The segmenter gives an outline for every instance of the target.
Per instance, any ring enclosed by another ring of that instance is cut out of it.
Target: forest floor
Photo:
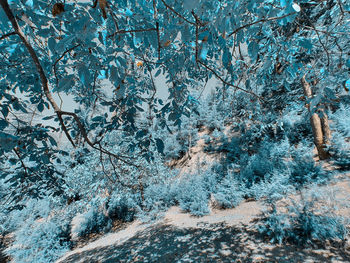
[[[127,224],[120,230],[101,237],[96,240],[69,252],[57,262],[89,262],[93,263],[122,262],[335,262],[350,262],[350,241],[348,240],[344,243],[329,243],[315,244],[311,247],[303,247],[291,244],[285,244],[278,245],[270,243],[256,231],[256,225],[260,219],[264,206],[261,201],[247,201],[232,209],[220,210],[213,209],[209,215],[202,217],[194,217],[182,212],[177,206],[169,209],[161,220],[148,224],[137,221]],[[350,174],[343,174],[334,182],[322,187],[326,190],[332,192],[337,199],[343,199],[347,200],[350,193]],[[344,207],[337,212],[343,216],[350,218],[350,207]]]

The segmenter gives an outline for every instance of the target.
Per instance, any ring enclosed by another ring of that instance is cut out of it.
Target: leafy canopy
[[[246,101],[245,117],[268,112],[278,113],[286,104],[295,103],[302,108],[304,103],[298,103],[300,95],[300,79],[304,76],[315,85],[315,95],[310,100],[311,110],[315,110],[317,105],[332,105],[337,103],[337,98],[349,85],[349,43],[347,38],[349,25],[349,1],[329,1],[325,2],[302,0],[243,0],[239,1],[199,0],[178,1],[170,0],[143,0],[101,1],[94,8],[91,1],[66,1],[62,3],[54,1],[11,1],[1,0],[0,19],[0,102],[0,147],[1,177],[9,180],[14,187],[22,187],[35,196],[40,196],[44,189],[53,189],[54,194],[60,194],[60,181],[64,178],[56,165],[68,152],[59,148],[51,133],[62,131],[73,147],[84,146],[88,150],[95,150],[119,163],[135,165],[132,159],[139,156],[151,161],[154,156],[148,149],[153,145],[161,154],[165,148],[161,136],[150,132],[155,129],[170,129],[171,123],[181,127],[181,116],[190,114],[199,104],[193,94],[193,90],[200,90],[210,79],[217,79],[224,93],[229,87]],[[105,136],[116,129],[133,139],[118,138],[119,144],[125,145],[123,152],[115,152],[104,140]],[[66,94],[76,102],[76,107],[71,111],[62,110],[57,95]],[[41,121],[33,122],[31,116],[42,113]],[[166,80],[162,86],[156,84],[159,79]],[[159,98],[162,93],[168,94],[165,100]],[[60,9],[52,10],[56,5],[60,3]]]

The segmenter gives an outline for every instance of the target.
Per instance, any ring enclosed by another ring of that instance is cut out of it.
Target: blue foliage
[[[324,205],[325,198],[318,192],[320,191],[317,187],[316,189],[306,190],[312,193],[310,193],[301,195],[301,199],[298,203],[291,199],[286,199],[290,202],[281,206],[287,210],[286,212],[280,211],[281,207],[277,208],[276,202],[269,203],[269,209],[264,213],[262,222],[258,228],[260,232],[270,238],[271,242],[280,243],[291,242],[303,245],[309,244],[313,242],[323,242],[329,240],[344,240],[347,235],[346,222],[344,218],[340,217],[336,214],[336,207],[329,204]]]
[[[14,241],[6,251],[16,262],[53,262],[70,249],[72,244],[70,241],[70,223],[69,219],[64,212],[62,213],[59,200],[51,198],[52,199],[40,200],[35,200],[33,199],[27,200],[26,205],[22,210],[13,210],[12,212],[8,213],[5,222],[2,222],[6,229],[4,233],[13,232],[14,234]]]
[[[107,215],[110,220],[120,220],[124,222],[129,222],[133,220],[135,216],[138,209],[139,203],[140,203],[138,199],[135,195],[131,195],[130,193],[120,193],[115,192],[110,196],[106,205],[107,207]]]
[[[181,209],[187,211],[196,216],[202,216],[209,213],[209,199],[210,195],[203,182],[202,178],[199,174],[198,176],[193,176],[188,178],[184,177],[184,178],[180,180],[177,186],[177,191],[176,198],[179,204]]]
[[[58,218],[52,219],[44,218],[43,221],[30,221],[22,222],[22,227],[15,232],[15,242],[5,251],[11,256],[15,262],[36,262],[41,263],[53,262],[70,249],[69,234],[69,226]]]
[[[290,180],[292,184],[299,188],[309,183],[314,182],[323,183],[330,179],[331,175],[331,172],[325,172],[321,166],[316,164],[311,154],[309,149],[307,153],[302,151],[298,150],[291,154],[294,161],[290,163]]]
[[[241,203],[244,199],[244,197],[246,194],[246,190],[244,186],[239,184],[237,180],[234,175],[235,174],[230,173],[225,177],[221,181],[216,187],[217,189],[214,194],[215,201],[216,201],[218,206],[222,208],[231,208],[235,207]]]
[[[84,213],[81,217],[81,221],[80,221],[79,225],[75,231],[77,235],[82,237],[92,233],[97,233],[99,232],[107,225],[108,221],[106,216],[98,207],[94,206],[92,206],[92,207],[88,209],[88,211]]]
[[[349,116],[350,109],[350,105],[341,105],[337,111],[330,115],[330,118],[333,122],[332,128],[336,131],[332,135],[332,146],[330,147],[330,151],[332,155],[336,165],[340,166],[341,169],[346,170],[350,170],[350,148],[349,144],[350,134],[350,114]]]
[[[184,210],[198,216],[209,213],[209,203],[212,196],[222,208],[236,207],[244,198],[267,199],[270,205],[292,191],[299,190],[313,183],[325,183],[330,177],[313,158],[313,136],[309,118],[311,113],[330,112],[334,133],[329,150],[335,164],[344,169],[350,169],[349,68],[349,43],[347,35],[350,21],[347,17],[349,5],[340,1],[294,1],[290,0],[258,1],[249,0],[225,1],[218,0],[182,1],[159,1],[109,0],[107,13],[103,7],[92,9],[83,1],[63,1],[64,11],[59,14],[48,14],[48,3],[44,1],[0,1],[0,160],[0,232],[16,232],[14,247],[9,250],[16,262],[50,262],[70,246],[66,238],[72,218],[77,213],[84,214],[79,235],[107,230],[113,220],[130,221],[137,217],[155,217],[170,206],[178,204]],[[273,209],[266,221],[264,232],[277,242],[288,240],[304,243],[314,239],[344,238],[344,231],[338,218],[311,212],[313,203],[304,203],[302,207],[294,205],[289,216]],[[204,133],[205,153],[215,157],[213,163],[191,175],[178,175],[166,166],[176,167],[176,161],[192,154],[191,149],[198,141],[198,132]],[[54,100],[64,94],[73,102],[71,113]],[[306,95],[300,82],[304,76],[312,90],[312,96]],[[66,138],[57,142],[52,135],[62,133]],[[30,23],[24,23],[19,17],[30,17]],[[212,94],[206,98],[202,98],[209,88]]]
[[[173,182],[169,181],[165,183],[152,184],[148,186],[145,190],[144,195],[144,200],[142,204],[144,210],[151,214],[156,216],[160,214],[163,210],[164,211],[169,207],[176,204],[176,192],[174,189]]]

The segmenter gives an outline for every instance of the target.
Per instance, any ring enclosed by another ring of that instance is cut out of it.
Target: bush
[[[241,159],[241,165],[240,178],[243,183],[244,181],[246,185],[249,189],[253,185],[269,178],[271,174],[277,171],[282,174],[287,171],[288,158],[290,158],[290,145],[287,139],[279,142],[273,142],[267,140],[261,144],[260,148],[257,149],[257,153],[251,156],[247,156],[243,159]]]
[[[333,161],[334,159],[334,164],[338,166],[342,170],[350,170],[350,144],[345,142],[347,141],[346,140],[343,135],[337,132],[335,132],[331,135],[333,135],[332,140],[332,145],[330,151]]]
[[[266,179],[262,181],[257,184],[252,185],[249,189],[246,190],[247,195],[257,200],[267,197],[266,201],[270,202],[274,202],[283,198],[287,195],[295,191],[295,189],[290,183],[289,179],[290,177],[289,170],[287,170],[282,174],[278,171],[274,171],[268,176],[266,176]]]
[[[287,199],[287,204],[292,203],[290,205],[279,207],[274,203],[269,203],[269,209],[263,215],[262,225],[261,223],[258,228],[261,233],[269,238],[271,242],[282,244],[280,243],[287,241],[301,245],[304,245],[319,241],[323,242],[328,240],[332,241],[337,240],[345,240],[347,233],[345,219],[336,215],[334,201],[332,206],[327,200],[325,196],[320,195],[319,190],[316,188],[307,195],[301,194],[301,200],[298,202],[292,199]]]
[[[129,193],[113,193],[110,198],[107,204],[108,210],[107,208],[107,212],[109,219],[114,220],[116,219],[125,222],[129,222],[133,220],[134,218],[139,205],[139,203],[136,199],[138,199],[133,195]]]
[[[22,263],[27,262],[45,263],[49,262],[53,262],[66,252],[69,250],[71,244],[69,240],[69,224],[58,218],[43,218],[39,220],[29,220],[22,222],[22,226],[15,232],[15,241],[5,252],[12,257],[14,262]]]
[[[75,235],[82,237],[92,233],[96,233],[100,232],[102,228],[106,226],[108,223],[108,219],[98,208],[93,206],[86,212],[80,216],[79,224],[73,229],[71,230],[75,233],[72,234]]]
[[[215,200],[220,207],[223,208],[231,208],[235,207],[241,203],[246,192],[243,186],[238,183],[236,177],[235,179],[232,173],[227,176],[217,185],[217,189],[214,195]]]
[[[202,177],[198,175],[194,176],[190,177],[186,177],[181,180],[178,184],[176,188],[177,191],[176,198],[180,206],[180,208],[191,213],[193,215],[198,216],[202,216],[207,214],[210,212],[209,207],[209,198],[210,194],[203,183]]]
[[[278,213],[275,206],[270,211],[264,214],[263,223],[263,224],[259,226],[259,232],[264,235],[268,237],[272,243],[277,243],[281,244],[288,239],[292,235],[294,235],[293,232],[292,226],[289,218],[287,214],[283,213]]]
[[[298,148],[294,148],[292,152],[291,151],[291,156],[293,161],[289,163],[290,175],[290,181],[295,187],[299,189],[304,186],[312,182],[323,183],[330,179],[331,173],[325,171],[320,165],[316,165],[316,162],[314,161],[310,147],[301,146]]]
[[[330,115],[330,119],[332,120],[331,127],[335,132],[332,133],[332,144],[330,148],[330,152],[334,160],[336,165],[337,165],[343,170],[350,170],[350,142],[349,144],[350,138],[350,114],[349,116],[350,109],[350,105],[343,106],[345,105],[340,105],[339,109],[334,113]]]

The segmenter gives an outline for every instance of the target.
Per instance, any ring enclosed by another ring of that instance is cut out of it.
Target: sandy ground
[[[171,207],[160,221],[149,224],[144,224],[139,221],[133,222],[120,231],[106,235],[93,242],[69,252],[56,263],[71,262],[205,262],[341,262],[350,262],[350,242],[343,244],[336,243],[319,244],[312,248],[306,248],[285,244],[279,246],[271,244],[255,230],[254,226],[258,221],[264,205],[260,202],[252,201],[243,203],[233,209],[219,210],[213,209],[209,215],[202,217],[195,217],[183,212],[177,207]],[[350,187],[350,178],[348,174],[338,182],[321,188],[338,199],[349,201]],[[350,207],[340,207],[339,213],[344,216],[350,217]]]

